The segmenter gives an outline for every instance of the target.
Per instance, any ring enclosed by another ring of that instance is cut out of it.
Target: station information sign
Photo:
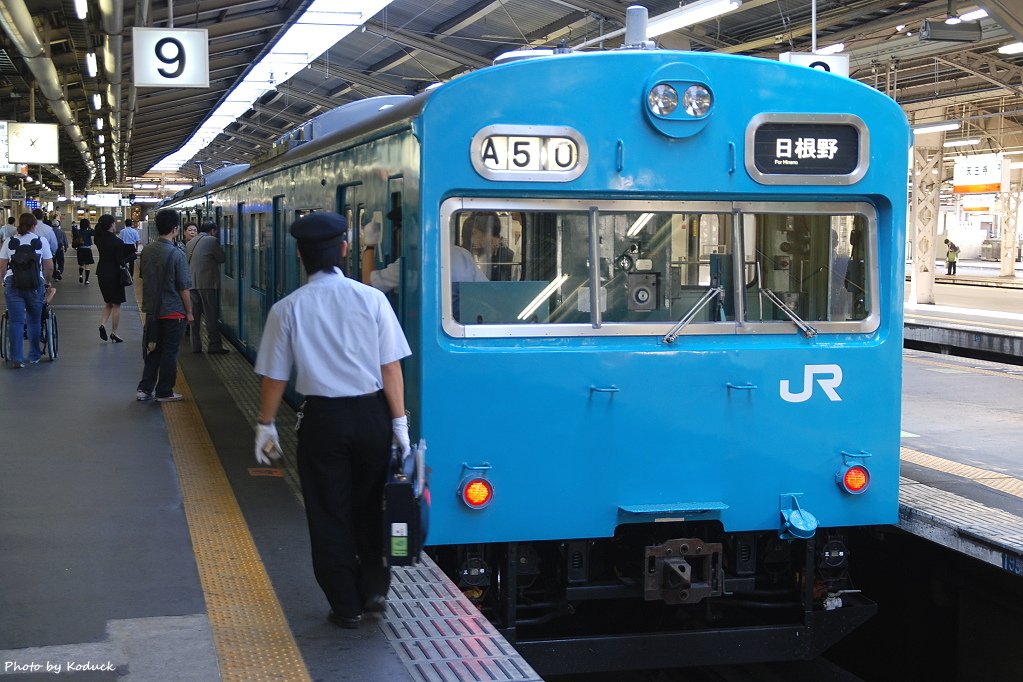
[[[953,192],[958,194],[985,193],[1008,191],[1008,164],[1003,164],[1003,157],[997,153],[960,156],[955,159],[953,170]]]
[[[757,181],[767,184],[850,184],[860,179],[866,172],[869,156],[869,138],[866,127],[860,119],[849,115],[804,115],[764,114],[755,118],[748,127],[746,137],[746,168]]]

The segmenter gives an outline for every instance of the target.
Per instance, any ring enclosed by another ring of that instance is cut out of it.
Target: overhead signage
[[[764,184],[850,184],[859,180],[866,173],[869,157],[869,137],[866,127],[858,117],[848,115],[778,114],[761,114],[753,119],[747,128],[745,156],[747,170],[754,179]]]
[[[780,62],[799,65],[814,69],[832,73],[845,77],[849,77],[849,55],[844,54],[820,55],[811,53],[783,52],[778,57]]]
[[[208,31],[204,29],[135,28],[132,33],[133,51],[134,85],[142,87],[209,88],[209,62]]]
[[[585,142],[577,131],[568,127],[495,125],[480,130],[473,138],[470,145],[470,154],[473,167],[482,176],[490,180],[503,181],[566,182],[579,177],[585,169],[588,161],[588,152]]]
[[[93,206],[100,207],[117,207],[121,205],[121,193],[97,193],[93,194],[89,193],[86,198],[86,203]]]
[[[8,122],[7,141],[7,154],[9,162],[14,163],[37,164],[59,164],[59,133],[57,124],[39,123]]]
[[[16,165],[9,162],[7,146],[8,132],[8,121],[0,121],[0,174],[12,174],[17,173],[17,169]]]
[[[986,154],[968,155],[955,158],[953,170],[953,193],[986,193],[1004,191],[1009,191],[1003,188],[1003,181],[1002,156],[996,153]],[[1008,178],[1004,178],[1006,187],[1008,183]]]
[[[987,194],[965,194],[961,197],[960,206],[964,212],[985,213],[991,213],[998,202],[995,194],[985,193]]]
[[[10,199],[16,201],[24,201],[26,198],[26,194],[25,190],[20,190],[12,189],[10,192]]]

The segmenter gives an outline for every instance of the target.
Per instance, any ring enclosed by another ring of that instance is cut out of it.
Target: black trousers
[[[378,595],[386,595],[390,581],[390,570],[385,566],[382,523],[382,494],[390,455],[391,425],[389,408],[382,392],[351,398],[306,398],[298,437],[298,466],[310,536],[314,574],[334,613],[345,618],[361,614],[366,599]]]

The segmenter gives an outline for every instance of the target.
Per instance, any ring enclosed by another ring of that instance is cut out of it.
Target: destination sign
[[[755,133],[753,156],[755,165],[761,173],[776,174],[848,175],[855,170],[859,161],[859,135],[855,127],[848,125],[793,123],[769,123],[758,127]]]

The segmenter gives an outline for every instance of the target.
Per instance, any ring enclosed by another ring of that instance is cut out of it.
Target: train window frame
[[[867,316],[860,320],[812,321],[813,328],[820,333],[871,333],[880,326],[880,312],[877,211],[871,204],[864,202],[779,202],[600,200],[567,198],[561,199],[498,199],[455,197],[443,201],[440,212],[440,259],[439,280],[442,330],[449,336],[456,338],[498,338],[598,336],[664,336],[678,321],[656,322],[605,321],[598,316],[585,323],[462,324],[453,315],[451,272],[452,217],[467,211],[508,213],[525,212],[554,212],[589,213],[592,208],[599,212],[665,212],[685,214],[731,214],[736,218],[731,221],[733,250],[732,261],[734,281],[742,281],[746,260],[742,214],[747,213],[863,216],[866,230]],[[680,336],[764,334],[786,335],[799,332],[792,320],[746,320],[744,301],[737,288],[733,287],[734,318],[723,321],[693,321],[680,332]]]

